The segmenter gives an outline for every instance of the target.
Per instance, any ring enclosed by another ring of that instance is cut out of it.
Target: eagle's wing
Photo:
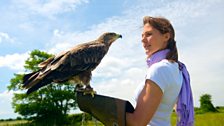
[[[63,58],[55,64],[51,66],[51,70],[54,70],[54,73],[52,73],[56,78],[56,80],[61,81],[66,81],[71,77],[77,75],[82,72],[87,71],[91,71],[95,69],[101,61],[104,56],[107,52],[107,49],[106,49],[104,44],[98,43],[94,43],[92,44],[84,44],[81,46],[77,48],[71,49],[69,55],[68,54],[66,58]],[[59,75],[61,76],[58,76]]]
[[[91,71],[100,63],[102,59],[105,55],[106,54],[108,49],[107,49],[105,45],[101,43],[92,43],[94,44],[83,45],[86,46],[77,51],[75,50],[73,51],[72,49],[71,52],[70,58],[71,62],[70,62],[71,67],[76,68],[79,70],[85,71],[87,70],[91,70]],[[97,64],[96,66],[92,67],[91,68],[91,64]]]
[[[39,64],[38,65],[39,68],[42,68],[47,67],[48,64],[53,63],[59,60],[60,58],[61,60],[61,56],[62,57],[69,51],[65,51],[55,56],[53,56],[44,61]]]
[[[66,81],[73,76],[77,75],[82,72],[85,71],[91,71],[96,68],[96,67],[101,61],[104,56],[107,52],[108,49],[106,49],[104,44],[100,43],[95,43],[91,42],[93,43],[87,43],[79,45],[64,53],[51,59],[46,60],[46,62],[43,62],[42,66],[45,66],[40,71],[33,74],[29,79],[30,81],[23,84],[27,84],[23,87],[30,88],[28,92],[34,91],[41,87],[46,85],[55,80],[56,81],[61,82]]]
[[[43,68],[47,66],[53,59],[54,61],[55,56],[53,56],[44,61],[39,64],[38,65],[39,68]]]
[[[23,81],[23,85],[24,83],[23,87],[28,88],[29,88],[36,84],[43,79],[44,76],[48,74],[51,70],[49,66],[51,66],[51,63],[54,63],[58,61],[68,53],[68,51],[66,52],[60,53],[59,55],[55,56],[53,56],[44,61],[39,64],[38,63],[38,67],[41,69],[39,71],[30,73],[25,75],[24,74]]]

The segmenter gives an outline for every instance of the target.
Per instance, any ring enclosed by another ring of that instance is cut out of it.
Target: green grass
[[[196,115],[195,124],[195,126],[223,126],[224,124],[224,113],[208,113],[204,114],[200,114]]]
[[[195,116],[195,126],[224,126],[224,113],[223,111],[219,113],[213,113],[197,114]],[[26,125],[22,125],[28,123],[28,121],[24,120],[20,120],[18,121],[0,121],[0,126],[24,126]],[[171,122],[172,126],[175,126],[176,122],[176,115],[174,112],[171,117]],[[95,126],[95,122],[93,121],[88,121],[84,123],[84,126]],[[72,124],[72,126],[81,126],[81,125],[80,121],[79,123]],[[98,121],[97,122],[97,126],[103,126],[103,124]]]
[[[13,121],[0,121],[0,126],[22,126],[24,123],[24,125],[29,122],[25,120],[15,120]]]
[[[24,120],[18,120],[20,121],[14,120],[12,121],[0,121],[0,126],[29,126],[28,121]],[[97,126],[95,125],[100,126],[104,126],[101,122],[97,121],[96,122],[94,121],[86,121],[83,123],[83,125],[84,126]],[[82,123],[80,122],[78,122],[71,125],[72,126],[81,126],[82,124]]]
[[[193,126],[224,126],[224,113],[206,113],[204,114],[196,114],[195,117],[195,125]],[[171,122],[172,126],[175,126],[176,124],[176,116],[174,112],[171,117]]]
[[[101,122],[97,121],[98,122],[90,121],[86,122],[88,123],[84,123],[84,126],[97,126],[95,125],[100,126],[104,126]],[[81,125],[80,124],[80,126],[81,126]]]

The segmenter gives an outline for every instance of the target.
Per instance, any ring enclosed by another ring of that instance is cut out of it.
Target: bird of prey
[[[93,96],[95,92],[91,86],[90,87],[90,82],[92,74],[91,72],[98,66],[105,55],[108,52],[109,48],[113,42],[119,38],[123,37],[119,34],[117,34],[112,32],[108,32],[103,34],[96,40],[85,43],[80,44],[74,47],[69,50],[62,53],[56,56],[54,56],[44,61],[37,66],[41,69],[38,71],[27,74],[24,75],[23,80],[23,87],[27,89],[27,94],[29,94],[37,90],[42,87],[52,83],[53,82],[57,83],[61,83],[69,81],[75,83],[80,90],[81,88],[84,93],[89,93]]]

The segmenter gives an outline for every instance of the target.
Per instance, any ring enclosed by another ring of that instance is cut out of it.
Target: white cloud
[[[29,55],[28,53],[18,54],[20,53],[17,53],[13,54],[8,54],[4,56],[0,56],[0,62],[1,60],[0,65],[0,67],[7,67],[13,70],[17,70],[20,71],[24,70],[24,64],[26,59],[27,59]]]
[[[99,83],[93,85],[94,89],[95,90],[96,90],[98,94],[105,95],[113,97],[125,99],[130,101],[133,105],[135,104],[133,95],[130,94],[134,94],[134,91],[139,83],[141,82],[134,79],[127,78],[123,79],[119,78],[117,79],[113,79],[105,81],[103,81]]]
[[[6,33],[2,32],[0,32],[0,43],[5,42],[10,42],[10,43],[14,42],[14,39]]]
[[[97,92],[99,94],[115,97],[123,99],[128,100],[132,103],[133,106],[135,106],[134,93],[135,90],[139,84],[144,82],[145,73],[145,69],[141,67],[130,67],[130,66],[126,68],[117,66],[116,69],[120,70],[118,71],[120,72],[114,72],[113,70],[109,71],[108,70],[105,77],[104,74],[105,74],[103,70],[108,69],[106,65],[105,67],[97,69],[96,72],[97,73],[102,75],[101,78],[105,78],[107,79],[103,79],[96,81],[94,81],[98,78],[94,75],[98,75],[93,73],[93,79],[91,83],[93,87]],[[107,78],[107,74],[111,74],[109,78]],[[116,67],[111,66],[113,67],[111,69]],[[134,64],[129,64],[132,65]]]
[[[96,39],[94,33],[93,36],[88,34],[88,32],[85,36],[85,33],[80,33],[76,32],[70,33],[69,32],[65,33],[65,32],[58,29],[54,29],[52,33],[52,37],[49,43],[47,44],[46,45],[48,52],[51,53],[56,54],[61,52],[62,51],[67,50],[74,46],[74,45],[78,45],[76,44],[80,43],[93,40]],[[86,37],[87,36],[89,37]]]
[[[0,103],[0,107],[1,105],[0,110],[0,119],[16,118],[18,115],[19,114],[15,114],[13,109],[12,108],[12,104],[11,106],[13,94],[15,92],[9,91],[3,91],[5,92],[1,92],[0,95],[0,100],[1,98]]]
[[[76,9],[78,5],[85,4],[89,2],[89,0],[56,0],[58,1],[52,0],[43,1],[37,0],[28,0],[30,1],[24,0],[15,0],[14,3],[15,4],[14,6],[19,8],[22,9],[27,9],[32,13],[42,14],[40,15],[51,17],[57,14],[58,14],[75,10]]]

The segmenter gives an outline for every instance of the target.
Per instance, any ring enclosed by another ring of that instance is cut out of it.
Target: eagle
[[[29,94],[37,90],[42,87],[52,83],[52,82],[57,83],[63,83],[68,81],[74,83],[72,84],[76,84],[76,89],[83,92],[88,94],[88,93],[92,94],[92,96],[96,93],[90,85],[90,81],[92,76],[92,72],[100,63],[103,58],[107,53],[112,43],[119,38],[123,37],[119,34],[112,32],[107,32],[103,34],[99,37],[99,38],[93,41],[88,42],[76,45],[76,46],[67,51],[65,51],[55,56],[53,56],[44,61],[37,65],[40,69],[38,71],[26,74],[23,77],[23,88],[24,88],[28,89],[26,93]]]

